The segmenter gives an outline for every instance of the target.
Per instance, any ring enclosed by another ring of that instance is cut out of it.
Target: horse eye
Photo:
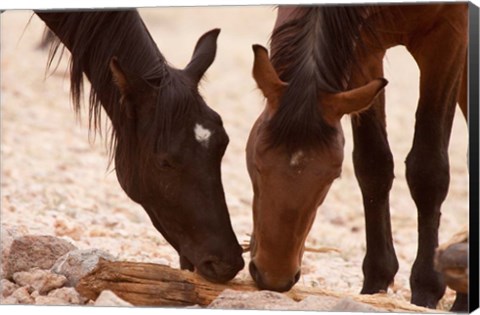
[[[159,168],[164,170],[173,169],[173,165],[166,159],[165,158],[161,158],[157,160],[157,164]]]

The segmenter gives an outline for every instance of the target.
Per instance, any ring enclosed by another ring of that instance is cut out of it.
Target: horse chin
[[[167,230],[161,222],[163,222],[154,208],[148,207],[144,207],[151,218],[156,228],[175,249],[179,255],[180,269],[195,272],[210,282],[219,283],[224,283],[229,281],[234,278],[239,271],[243,268],[245,264],[242,255],[242,248],[236,242],[236,248],[232,248],[233,244],[223,248],[220,252],[224,255],[212,254],[207,254],[211,251],[207,245],[202,246],[194,242],[183,233],[181,238],[173,237],[172,230]],[[197,235],[197,240],[201,237]],[[175,230],[181,230],[179,227]]]
[[[208,266],[209,265],[202,265],[197,268],[195,268],[195,272],[201,276],[209,282],[222,284],[227,282],[231,280],[235,277],[239,270],[243,269],[243,267],[238,269],[229,267],[228,271],[223,270],[221,274],[215,272],[216,267],[212,265]]]

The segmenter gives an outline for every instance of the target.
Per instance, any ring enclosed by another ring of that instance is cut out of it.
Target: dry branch
[[[337,248],[331,247],[313,247],[305,246],[304,249],[305,252],[320,253],[325,253],[334,252],[341,253],[341,250]],[[241,246],[243,250],[243,252],[249,252],[250,250],[250,243],[242,243]]]
[[[79,293],[94,301],[103,290],[110,290],[123,299],[136,306],[184,306],[193,305],[208,306],[223,290],[228,289],[240,291],[257,291],[252,280],[247,281],[235,279],[226,284],[217,284],[206,281],[195,273],[174,269],[167,266],[149,263],[125,262],[112,262],[101,259],[98,265],[92,272],[81,279],[76,288]],[[382,310],[400,312],[404,311],[415,312],[430,312],[431,310],[415,306],[403,301],[398,301],[381,294],[373,295],[352,295],[296,285],[293,289],[285,295],[297,301],[303,300],[308,295],[335,297],[340,298],[348,296],[354,300],[374,306]]]

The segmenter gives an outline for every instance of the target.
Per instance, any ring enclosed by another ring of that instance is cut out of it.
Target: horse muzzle
[[[284,292],[289,291],[299,280],[301,273],[299,269],[293,277],[285,276],[277,277],[273,277],[269,276],[268,272],[263,272],[257,268],[256,264],[252,260],[249,265],[249,271],[258,288],[261,290],[268,290],[280,292]]]
[[[224,283],[229,281],[233,279],[240,270],[242,270],[245,264],[243,259],[241,256],[233,260],[227,261],[221,260],[216,257],[211,257],[202,261],[197,267],[196,265],[196,271],[202,276],[209,281],[217,283]]]
[[[245,265],[243,258],[240,250],[240,254],[234,255],[230,255],[226,257],[222,257],[213,255],[209,255],[201,260],[198,264],[195,264],[195,268],[196,272],[209,281],[216,283],[224,283],[229,281],[233,279],[239,271],[243,269]]]

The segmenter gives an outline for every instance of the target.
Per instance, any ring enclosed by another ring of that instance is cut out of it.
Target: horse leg
[[[412,270],[410,280],[412,295],[411,301],[415,304],[435,308],[439,300],[443,296],[445,289],[445,284],[441,275],[435,271],[433,263],[435,250],[438,245],[438,231],[441,213],[441,205],[446,197],[449,185],[449,170],[448,147],[461,77],[462,65],[465,59],[466,40],[460,29],[460,34],[453,32],[450,23],[440,22],[426,35],[418,39],[414,38],[407,47],[419,65],[421,75],[420,82],[420,97],[417,110],[413,145],[406,159],[406,177],[410,192],[418,210],[418,242],[417,255]]]
[[[361,294],[370,294],[387,291],[388,287],[393,281],[398,268],[398,262],[393,245],[389,209],[389,193],[391,189],[394,177],[393,169],[394,169],[393,157],[388,143],[385,120],[385,96],[383,91],[368,110],[352,117],[352,125],[354,146],[353,159],[355,174],[362,193],[366,227],[366,252],[363,263],[364,281]],[[383,76],[382,61],[384,55],[382,52],[368,69],[368,77],[374,78]]]
[[[458,293],[457,291],[456,296],[456,298],[450,310],[452,312],[468,312],[468,294]]]

